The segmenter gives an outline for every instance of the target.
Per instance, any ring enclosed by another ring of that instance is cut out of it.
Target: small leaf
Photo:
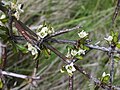
[[[0,19],[0,20],[4,25],[7,21],[8,23],[8,18],[3,18],[5,19]]]
[[[77,59],[82,60],[84,58],[81,56],[76,56]]]
[[[113,30],[111,30],[111,36],[113,37],[115,34]]]
[[[107,74],[106,76],[102,78],[102,80],[104,83],[108,83],[110,78],[109,74],[108,76]]]
[[[82,48],[85,50],[89,50],[91,49],[85,46]]]
[[[115,35],[113,38],[113,42],[116,43],[118,42],[118,37]]]
[[[27,53],[28,51],[26,47],[25,49],[25,46],[18,44],[16,44],[17,48],[24,53]]]
[[[3,87],[3,83],[0,77],[0,89],[4,88]]]
[[[119,42],[116,46],[116,47],[120,49],[120,44]]]

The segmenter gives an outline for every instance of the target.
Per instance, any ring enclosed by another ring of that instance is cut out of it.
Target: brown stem
[[[2,70],[5,69],[6,64],[7,54],[6,47],[2,47],[2,69],[1,67]]]
[[[73,75],[71,76],[69,76],[69,90],[73,90]]]

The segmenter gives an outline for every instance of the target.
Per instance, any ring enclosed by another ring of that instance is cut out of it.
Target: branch
[[[111,86],[113,82],[114,70],[114,54],[115,53],[111,52],[112,50],[113,52],[115,47],[111,47],[111,50],[109,53],[110,53],[110,57],[109,55],[111,63],[110,64],[111,68],[110,66],[110,84]],[[110,87],[110,89],[111,89],[111,88]]]
[[[90,74],[85,71],[82,67],[79,67],[76,65],[73,66],[77,69],[76,70],[83,74],[89,79],[90,79],[96,83],[94,84],[96,84],[101,87],[105,89],[110,89],[108,88],[116,89],[120,89],[119,87],[108,85],[110,84],[103,83],[99,80],[96,78],[95,78]],[[57,55],[67,64],[69,64],[69,62],[67,62],[67,61],[64,55],[63,55],[53,47],[50,45],[44,43],[45,46]]]
[[[3,70],[0,71],[1,75],[5,75],[14,77],[23,79],[27,79],[38,80],[40,79],[40,77],[36,77],[28,76],[20,74],[12,73],[13,72],[1,71]]]
[[[69,76],[69,90],[73,90],[73,75],[71,76]]]
[[[112,19],[112,25],[113,25],[118,14],[120,9],[120,0],[117,0],[117,5],[114,12]]]
[[[65,33],[67,33],[73,31],[77,29],[81,28],[81,26],[77,26],[75,27],[74,27],[70,29],[66,29],[57,31],[46,38],[54,37]]]
[[[119,53],[120,55],[120,51],[119,50],[115,50],[111,51],[111,48],[107,48],[103,46],[94,45],[90,44],[86,44],[84,45],[92,49],[100,50],[106,52],[110,52],[110,51],[115,53]],[[49,41],[54,43],[65,44],[77,45],[77,40],[69,40],[63,39],[59,39],[49,38],[51,39],[46,39]]]

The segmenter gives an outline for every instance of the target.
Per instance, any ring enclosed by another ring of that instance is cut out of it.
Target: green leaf
[[[119,42],[116,46],[116,47],[120,49],[120,44]]]
[[[22,45],[18,44],[16,44],[17,48],[24,53],[27,53],[28,51],[26,47]]]
[[[77,59],[82,60],[84,58],[81,56],[76,56]]]
[[[85,50],[89,50],[89,48],[85,46],[82,48]]]
[[[105,75],[107,76],[103,77],[102,81],[105,83],[108,83],[110,78],[110,76],[109,75]]]
[[[114,61],[118,63],[118,62],[120,59],[120,57],[116,55],[115,57],[114,55]]]
[[[7,21],[8,23],[8,18],[3,18],[5,19],[0,19],[0,20],[4,25]]]
[[[113,30],[110,31],[112,32],[110,32],[112,37],[114,37],[115,34]]]
[[[14,2],[16,5],[17,1],[18,0],[13,0],[13,4]]]
[[[113,38],[113,42],[116,43],[118,42],[118,37],[115,35]]]
[[[3,87],[3,83],[0,77],[0,89],[4,88]]]
[[[117,36],[118,38],[119,34],[118,32],[117,32],[115,32],[115,36]]]

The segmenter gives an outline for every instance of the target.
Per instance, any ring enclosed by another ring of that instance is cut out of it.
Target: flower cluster
[[[112,36],[108,36],[107,38],[103,38],[110,43],[112,42],[113,38]]]
[[[73,74],[76,70],[74,66],[74,63],[72,61],[71,63],[65,66],[64,69],[59,70],[62,72],[60,73],[64,73],[66,71],[69,75],[70,76],[74,75]]]
[[[38,52],[36,48],[34,47],[29,43],[27,43],[28,48],[28,52],[29,50],[33,56],[34,55],[38,54]]]
[[[11,11],[12,9],[15,13],[12,15],[15,16],[17,19],[18,21],[20,17],[20,14],[24,12],[24,10],[22,8],[23,5],[22,4],[18,4],[11,2],[10,1],[10,5]]]
[[[78,36],[81,38],[86,38],[84,37],[88,36],[88,32],[87,34],[83,29],[82,31],[78,33]]]
[[[79,55],[83,54],[84,55],[86,50],[84,50],[80,48],[78,50],[74,49],[71,49],[71,51],[68,47],[68,51],[66,57],[68,58],[75,57],[77,55],[81,56]]]
[[[54,29],[52,27],[48,28],[47,26],[41,25],[40,25],[37,30],[38,39],[44,38],[45,37],[50,34],[54,33]]]
[[[65,66],[65,70],[66,69],[68,74],[71,76],[74,74],[72,73],[76,71],[76,70],[74,66],[73,62]]]

